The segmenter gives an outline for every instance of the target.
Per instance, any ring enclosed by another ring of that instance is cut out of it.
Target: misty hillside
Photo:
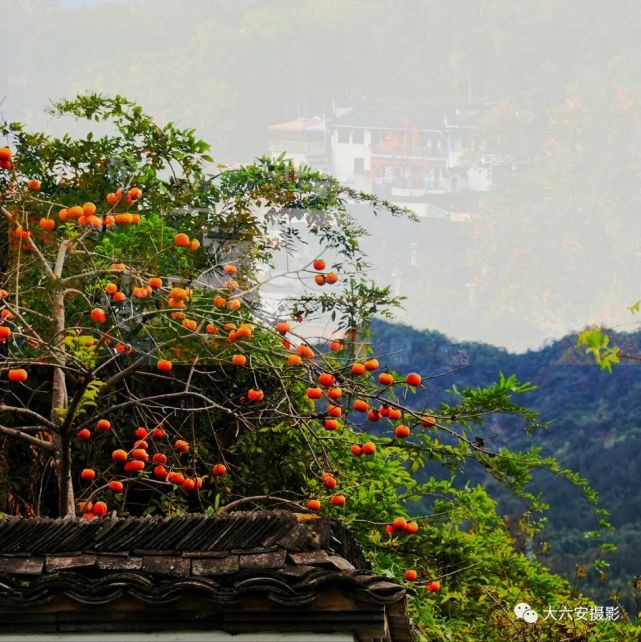
[[[373,326],[375,353],[387,356],[380,363],[400,371],[416,370],[429,375],[454,371],[430,382],[414,396],[414,405],[433,407],[447,396],[446,389],[454,385],[486,385],[495,381],[499,373],[516,374],[521,381],[530,381],[538,386],[538,390],[519,396],[519,402],[538,410],[551,427],[527,437],[517,426],[497,425],[479,432],[490,448],[505,445],[517,450],[541,445],[545,454],[557,457],[562,466],[570,468],[584,476],[599,493],[602,505],[608,508],[615,530],[610,539],[619,544],[619,550],[607,558],[612,565],[608,591],[629,586],[631,578],[641,570],[632,537],[641,527],[641,494],[636,492],[641,474],[641,465],[638,454],[641,449],[641,368],[634,361],[615,367],[612,374],[600,371],[591,359],[576,348],[576,335],[570,335],[539,350],[516,354],[484,344],[456,342],[437,332],[415,330],[407,326],[378,321]],[[550,505],[550,525],[546,532],[552,546],[547,562],[570,577],[574,576],[576,562],[589,562],[593,544],[583,533],[595,527],[595,518],[576,490],[555,478],[544,477],[536,481]],[[641,332],[627,334],[612,334],[613,341],[629,354],[641,354]],[[518,505],[506,501],[504,507],[510,513],[518,513]]]

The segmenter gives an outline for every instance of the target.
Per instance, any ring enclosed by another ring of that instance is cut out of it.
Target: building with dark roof
[[[338,521],[311,515],[299,515],[283,511],[256,511],[202,516],[127,518],[105,518],[89,520],[3,518],[0,522],[0,640],[170,640],[177,642],[196,640],[313,641],[405,642],[411,639],[404,587],[373,573],[351,533]]]
[[[477,195],[491,188],[493,166],[503,163],[502,159],[488,156],[482,134],[483,125],[494,107],[488,103],[462,108],[411,109],[389,106],[362,105],[358,107],[335,109],[329,117],[301,118],[269,127],[268,148],[273,157],[283,153],[298,163],[308,165],[332,174],[341,181],[363,191],[372,192],[397,204],[413,209],[418,215],[433,218],[450,217],[457,221],[469,220],[459,209],[443,210],[437,198],[444,195],[470,194]]]

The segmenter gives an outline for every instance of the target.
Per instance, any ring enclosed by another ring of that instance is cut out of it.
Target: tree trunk
[[[58,425],[59,431],[54,437],[55,453],[55,470],[58,484],[59,498],[59,517],[75,516],[75,506],[73,484],[71,473],[71,452],[70,435],[67,423],[59,411],[68,407],[67,392],[64,367],[54,367],[51,404],[51,420]],[[56,349],[54,353],[57,366],[64,366],[66,362],[64,340],[65,320],[64,293],[61,289],[54,292],[53,310],[54,332]]]
[[[75,516],[75,506],[73,484],[71,473],[71,449],[69,439],[57,434],[55,441],[56,447],[56,459],[55,466],[59,495],[59,517]]]

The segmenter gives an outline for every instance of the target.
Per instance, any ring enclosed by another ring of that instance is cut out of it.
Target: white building
[[[461,211],[458,205],[444,206],[444,197],[448,196],[478,194],[488,191],[492,184],[492,167],[497,164],[484,151],[484,143],[481,136],[481,124],[492,106],[480,105],[463,109],[404,110],[390,107],[366,106],[334,110],[331,118],[301,118],[269,127],[268,149],[274,158],[283,153],[296,162],[329,172],[344,183],[361,190],[375,193],[397,204],[411,208],[421,217],[449,217],[458,221],[470,220],[474,215],[474,209]],[[478,199],[462,198],[467,204]]]

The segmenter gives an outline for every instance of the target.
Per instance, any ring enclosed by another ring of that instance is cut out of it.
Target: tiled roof
[[[347,610],[364,620],[382,614],[398,632],[391,640],[409,640],[409,626],[405,609],[405,591],[399,584],[372,573],[353,535],[339,521],[281,511],[254,511],[205,516],[193,515],[167,518],[35,519],[4,518],[0,522],[0,631],[12,630],[12,613],[31,609],[39,613],[60,596],[82,607],[104,607],[123,599],[134,599],[154,608],[175,603],[197,593],[219,617],[233,618],[232,613],[242,611],[247,600],[260,599],[277,611],[288,613],[295,607],[317,614],[316,604],[325,594],[339,592],[357,606]],[[30,620],[23,615],[18,617],[18,630]]]
[[[315,116],[310,118],[300,117],[296,119],[289,121],[272,125],[268,127],[269,130],[275,132],[279,131],[288,132],[300,132],[308,130],[322,131],[324,130],[323,125],[324,121],[321,117]]]
[[[405,129],[411,130],[415,128],[424,131],[443,131],[450,127],[476,127],[480,125],[483,119],[492,107],[489,103],[456,110],[451,107],[433,107],[421,109],[391,106],[382,106],[364,105],[347,110],[339,116],[332,118],[328,121],[328,128],[343,127],[352,127],[372,129],[388,129],[392,130]]]

